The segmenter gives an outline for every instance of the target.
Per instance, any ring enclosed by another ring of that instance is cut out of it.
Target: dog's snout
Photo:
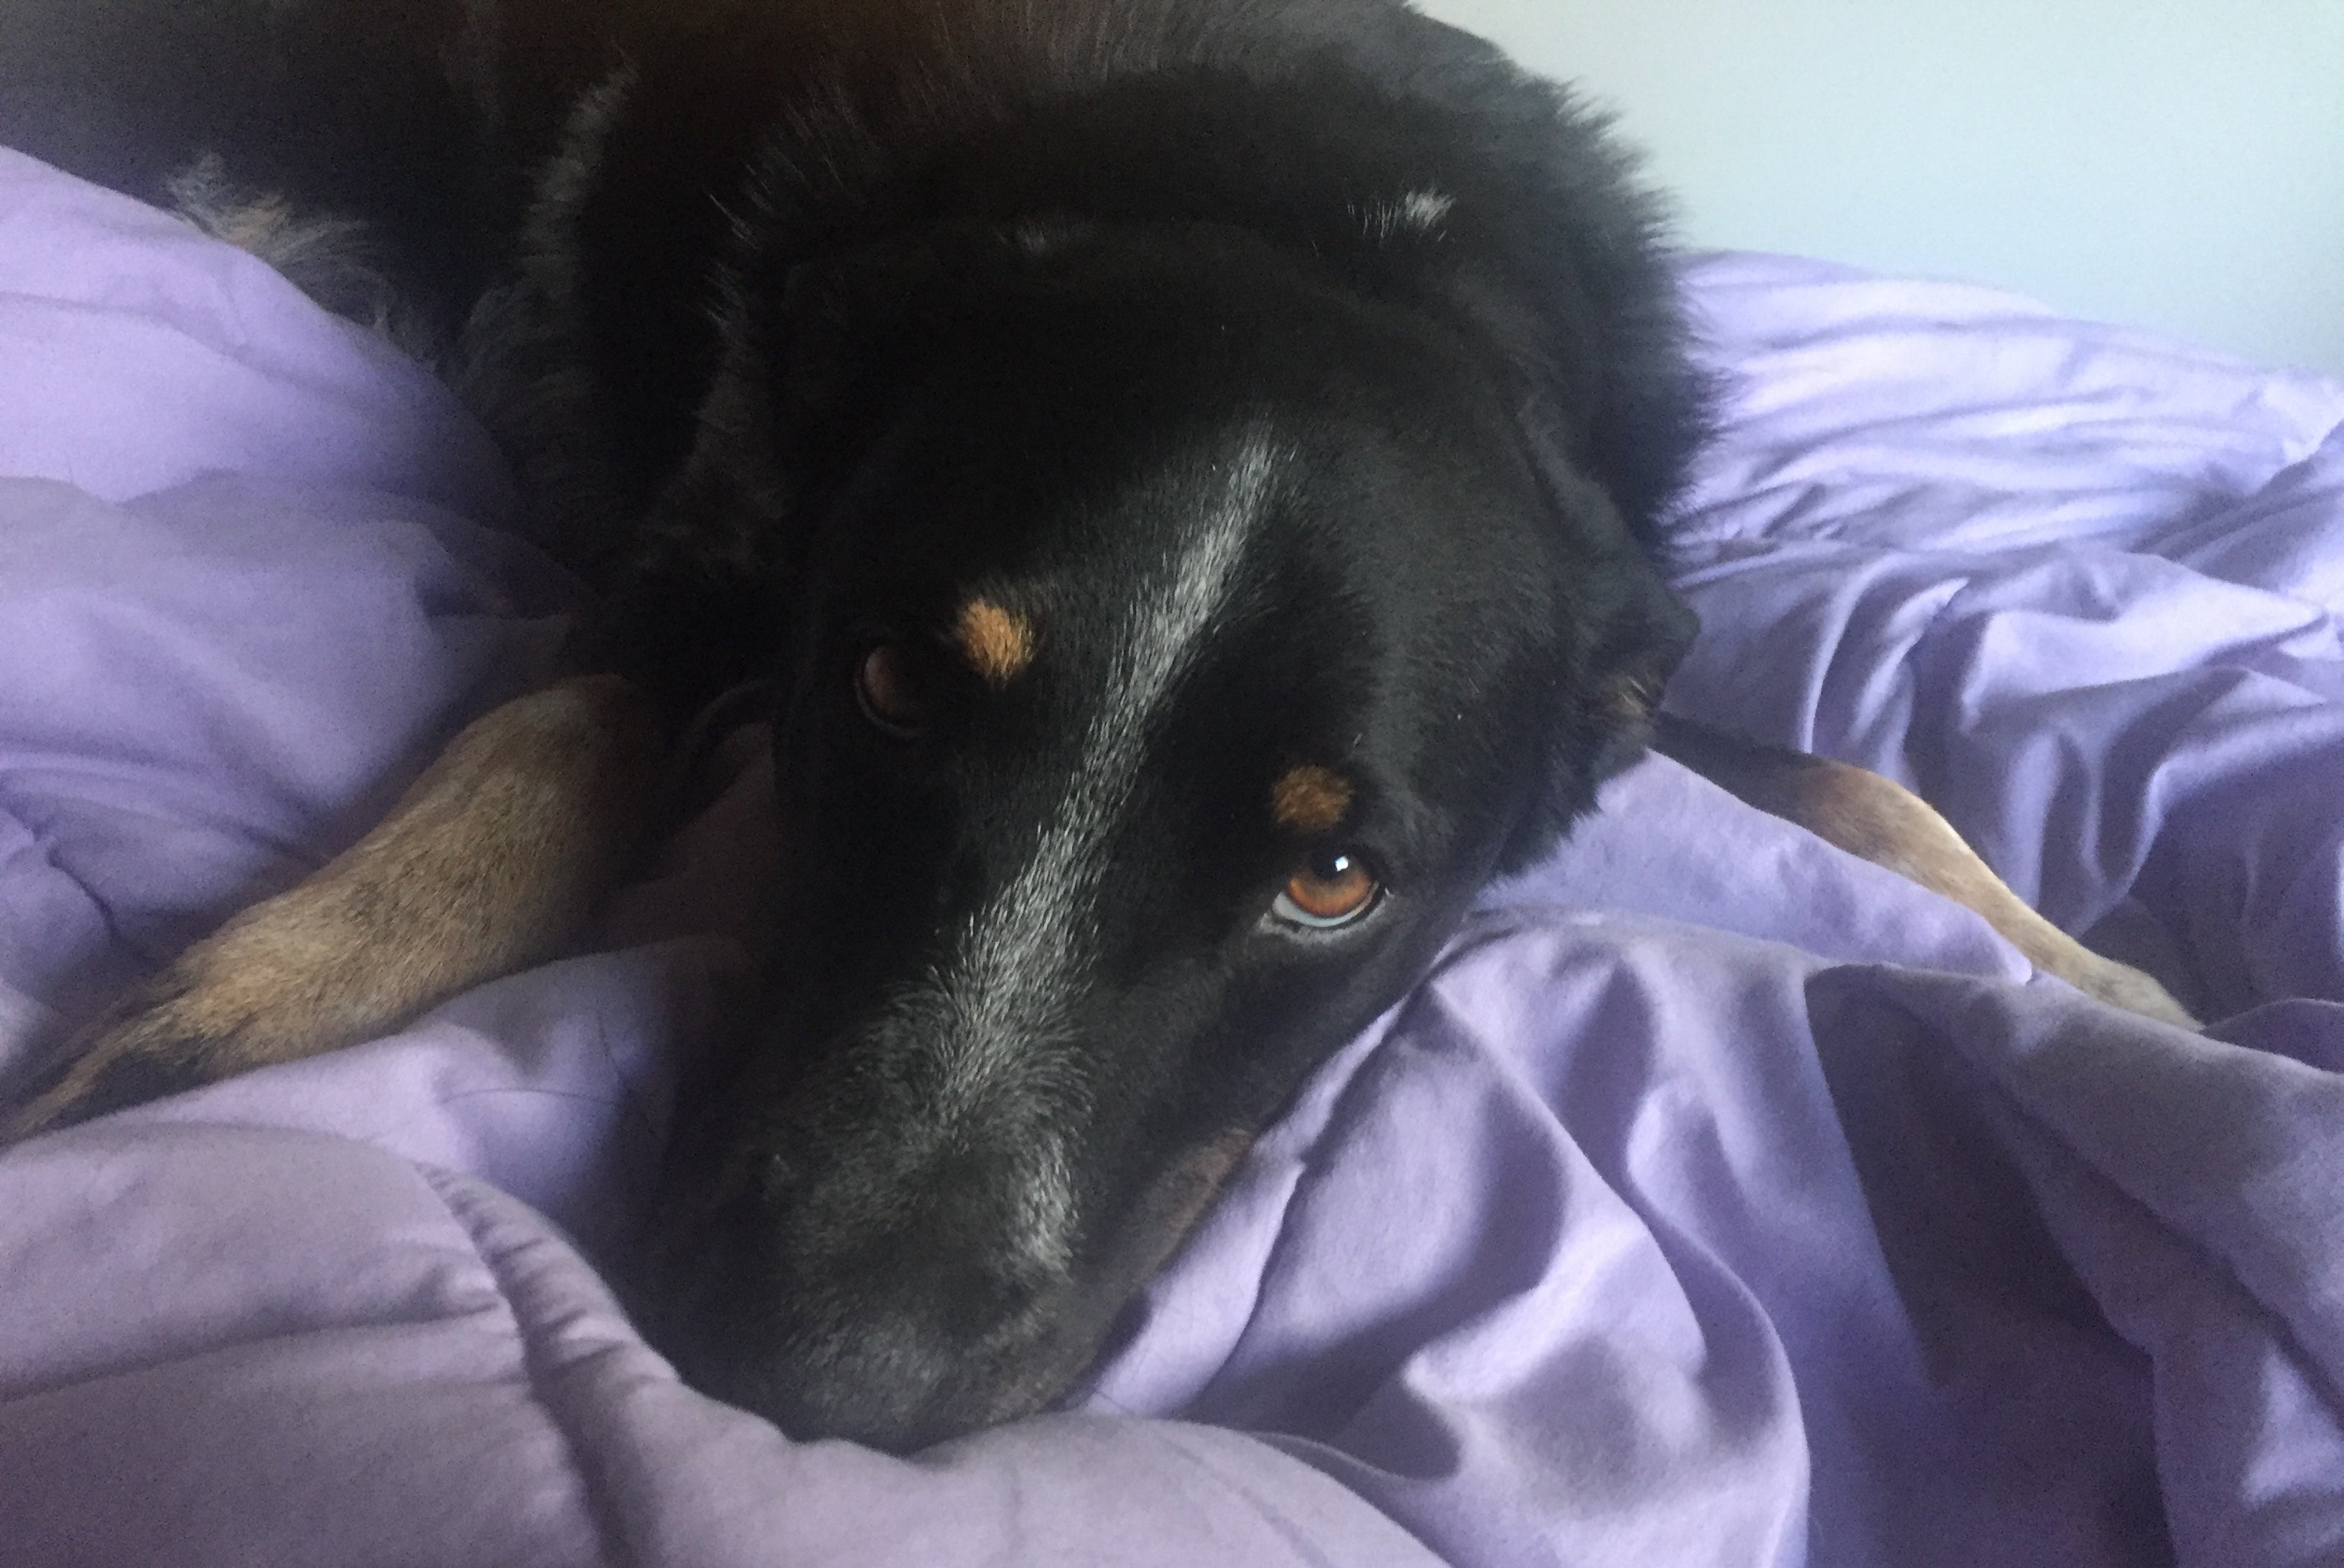
[[[1248,1121],[1210,1121],[1183,1133],[1133,1116],[1128,1096],[1064,1070],[969,1076],[936,1070],[934,1050],[913,1050],[899,1009],[845,1036],[790,1082],[738,1083],[702,1100],[682,1130],[654,1229],[663,1253],[641,1297],[651,1335],[696,1388],[773,1418],[793,1439],[844,1437],[899,1452],[1043,1410],[1078,1382],[1134,1292],[1187,1234],[1249,1141]],[[1052,1056],[1096,1061],[1115,1031],[1105,1018],[1054,1037]]]
[[[741,1174],[722,1203],[693,1219],[671,1210],[665,1277],[654,1282],[661,1340],[695,1386],[773,1417],[793,1437],[840,1436],[900,1450],[1039,1409],[1079,1371],[1084,1352],[1057,1351],[1077,1287],[1073,1196],[1049,1131],[1029,1125],[939,1123],[893,1102],[856,1127],[823,1116],[749,1132],[704,1130],[734,1149],[725,1163]],[[805,1101],[834,1111],[839,1098],[829,1089]]]
[[[1082,1363],[1050,1352],[1051,1337],[1043,1329],[1046,1299],[976,1269],[944,1271],[925,1298],[897,1294],[885,1303],[863,1305],[853,1321],[798,1338],[785,1359],[737,1369],[741,1381],[729,1388],[721,1374],[708,1391],[764,1411],[794,1438],[843,1437],[901,1452],[1038,1411],[1062,1392]]]
[[[748,1337],[724,1331],[721,1315],[684,1326],[672,1335],[679,1371],[700,1391],[767,1416],[796,1441],[841,1438],[903,1452],[1041,1408],[1062,1389],[1064,1379],[1048,1374],[1045,1358],[1017,1356],[997,1332],[971,1332],[986,1320],[987,1282],[979,1275],[955,1279],[961,1289],[955,1306],[944,1313],[901,1296],[886,1303],[859,1303],[851,1322],[788,1325],[783,1333]]]

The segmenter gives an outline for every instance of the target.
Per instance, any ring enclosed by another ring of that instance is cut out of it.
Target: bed
[[[1310,1081],[1064,1410],[903,1460],[782,1432],[682,1388],[601,1282],[656,1168],[674,1075],[745,983],[760,907],[762,738],[744,730],[711,759],[707,807],[570,958],[461,995],[394,1037],[140,1108],[0,1153],[0,1557],[13,1564],[742,1564],[1063,1561],[1181,1564],[2315,1564],[2344,1557],[2344,385],[2252,368],[1975,288],[1882,279],[1784,257],[1712,256],[1684,278],[1729,390],[1726,427],[1692,496],[1675,573],[1704,630],[1669,699],[1681,712],[1874,768],[1919,789],[2056,922],[2151,970],[2210,1023],[2200,1036],[2102,1009],[2041,974],[1971,915],[1651,759],[1549,862],[1490,891],[1426,982]],[[288,884],[357,835],[460,723],[544,676],[579,590],[499,529],[513,500],[492,448],[431,379],[245,258],[136,205],[0,152],[0,1098],[80,1019],[245,900]]]

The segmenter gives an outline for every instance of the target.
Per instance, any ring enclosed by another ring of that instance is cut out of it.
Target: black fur
[[[1644,739],[1643,715],[1691,632],[1653,564],[1704,409],[1651,205],[1597,120],[1475,39],[1385,0],[791,0],[373,6],[358,0],[17,0],[0,11],[0,136],[158,200],[200,154],[304,209],[361,221],[529,481],[539,538],[597,585],[607,610],[580,652],[651,685],[677,721],[745,677],[773,680],[781,799],[796,852],[766,1026],[690,1110],[654,1231],[653,1335],[702,1385],[812,1432],[908,1445],[1037,1408],[1065,1391],[1238,1148],[1325,1055],[1417,978],[1483,879],[1543,852]],[[1339,849],[1371,864],[1386,891],[1353,926],[1311,931],[1270,912],[1298,864]],[[1013,606],[1037,632],[1032,668],[991,686],[945,650],[955,613],[974,595]],[[856,701],[857,668],[876,642],[912,650],[930,712],[919,735],[889,734]],[[1336,829],[1301,835],[1272,819],[1271,783],[1298,763],[1339,771],[1354,798]]]

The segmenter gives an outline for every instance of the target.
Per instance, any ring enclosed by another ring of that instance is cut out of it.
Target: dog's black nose
[[[794,1439],[844,1438],[900,1452],[1040,1410],[1063,1392],[1088,1358],[1088,1344],[1066,1344],[1064,1332],[1072,1321],[1058,1292],[1010,1279],[962,1249],[938,1247],[930,1238],[888,1238],[854,1260],[790,1258],[761,1246],[701,1251],[681,1273],[668,1279],[646,1328],[692,1387],[768,1417]]]
[[[867,1322],[831,1342],[805,1346],[779,1367],[743,1367],[738,1385],[727,1384],[721,1372],[705,1392],[756,1408],[796,1440],[840,1437],[894,1452],[909,1452],[970,1432],[1039,1412],[1058,1397],[1079,1363],[1059,1373],[1045,1357],[1023,1358],[965,1347],[914,1320]]]
[[[652,1223],[658,1261],[637,1297],[648,1335],[695,1388],[764,1414],[794,1438],[847,1437],[899,1452],[1037,1410],[1059,1395],[1086,1362],[1096,1336],[1076,1280],[1071,1199],[1060,1171],[1033,1168],[1047,1141],[1030,1138],[1020,1149],[975,1139],[907,1149],[898,1124],[845,1129],[833,1125],[714,1137],[735,1151],[721,1162],[732,1180],[672,1169],[666,1198]]]

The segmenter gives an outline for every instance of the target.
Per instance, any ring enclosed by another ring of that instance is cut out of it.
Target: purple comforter
[[[1687,531],[1682,580],[1706,628],[1672,700],[1686,711],[1879,768],[1921,788],[2050,916],[2142,961],[2216,1022],[2201,1039],[2087,1004],[1955,909],[1651,760],[1548,866],[1491,892],[1427,983],[1323,1070],[1253,1153],[1070,1410],[902,1460],[786,1435],[683,1389],[617,1311],[589,1261],[621,1244],[662,1138],[668,1081],[707,1014],[741,983],[759,908],[756,737],[743,735],[712,806],[577,957],[469,993],[394,1038],[119,1115],[0,1154],[0,1559],[11,1564],[1000,1563],[1646,1564],[2334,1564],[2344,1550],[2344,387],[2248,369],[1981,292],[1734,256],[1694,266],[1688,284],[1739,387]],[[289,883],[361,829],[456,725],[543,671],[574,589],[494,529],[510,497],[485,442],[432,382],[247,260],[139,207],[0,154],[0,1095],[76,1020],[243,900]]]

